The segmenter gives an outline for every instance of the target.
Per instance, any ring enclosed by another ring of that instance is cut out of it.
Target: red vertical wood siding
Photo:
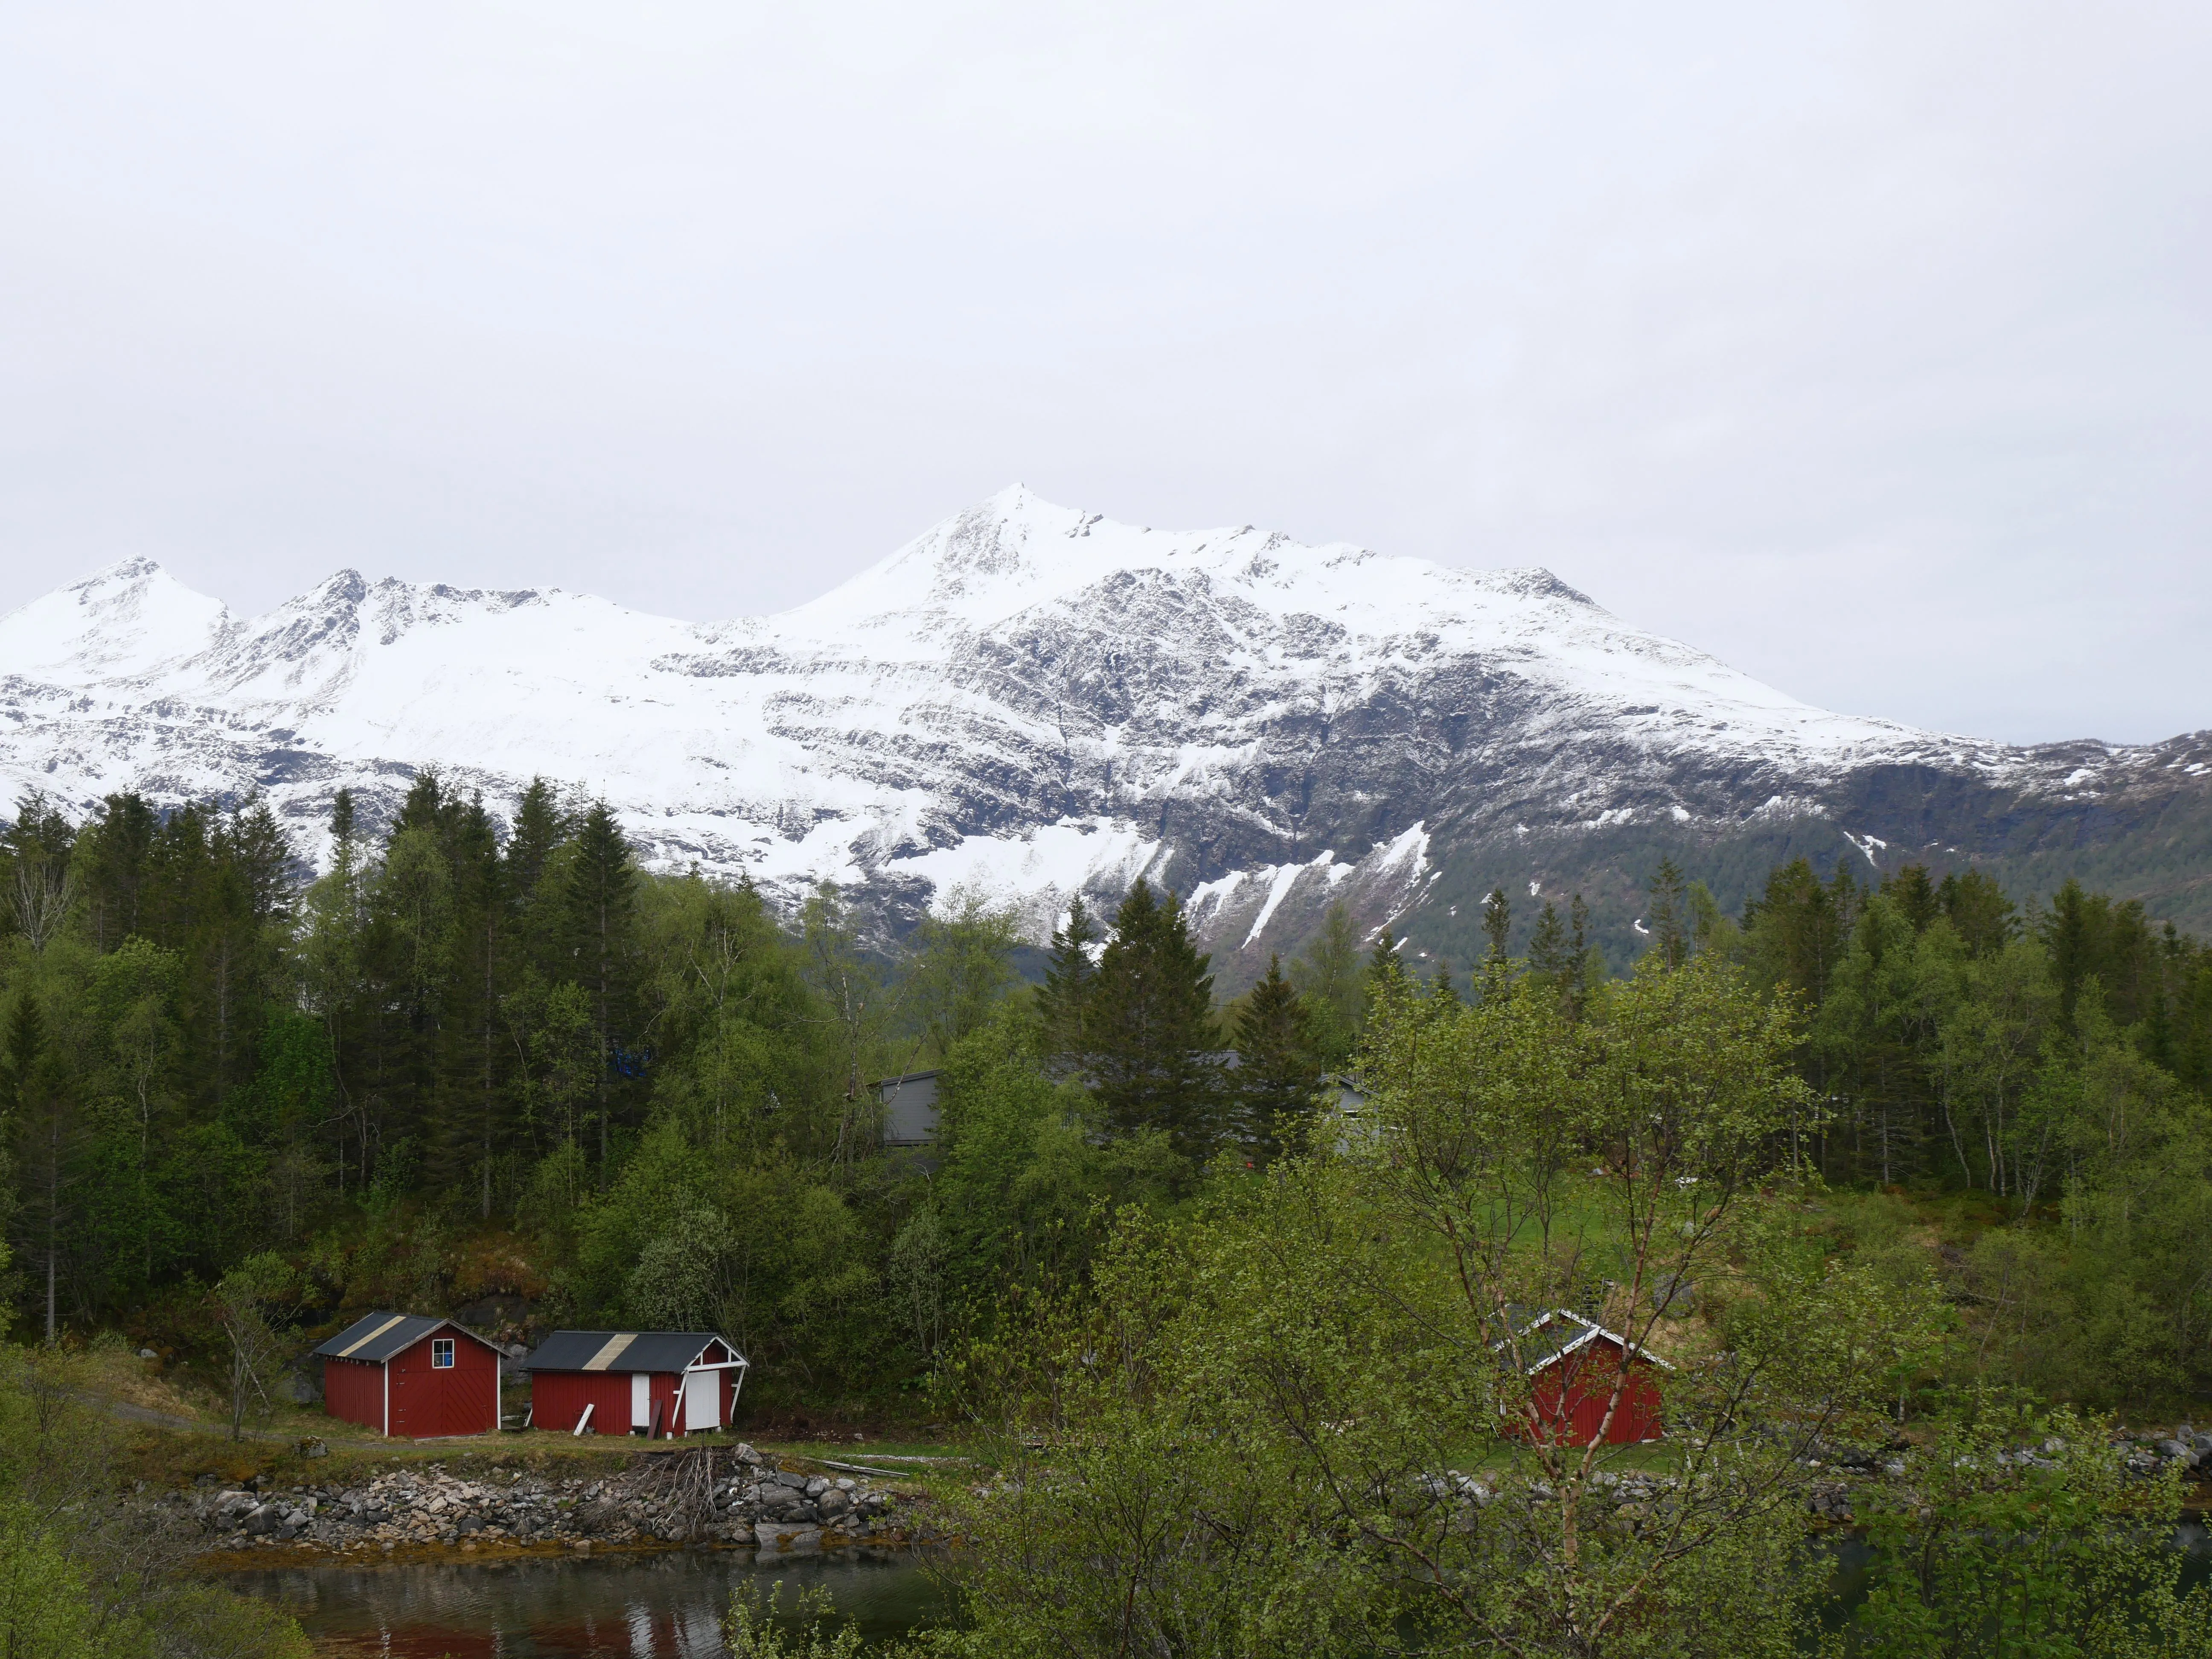
[[[392,1419],[388,1432],[396,1437],[419,1438],[495,1432],[498,1426],[498,1357],[483,1344],[449,1328],[425,1335],[388,1361]],[[454,1365],[441,1370],[432,1365],[434,1340],[451,1339],[454,1346]]]
[[[383,1433],[383,1368],[376,1364],[331,1357],[324,1360],[324,1403],[327,1414],[361,1425],[380,1433]]]
[[[1602,1426],[1607,1443],[1634,1443],[1659,1439],[1663,1431],[1663,1412],[1656,1368],[1641,1356],[1630,1358],[1627,1376],[1610,1425],[1605,1424],[1606,1413],[1620,1375],[1620,1349],[1601,1340],[1542,1370],[1531,1382],[1531,1402],[1542,1423],[1541,1435],[1554,1441],[1587,1445],[1598,1438]],[[1524,1423],[1520,1432],[1531,1432]]]
[[[535,1428],[573,1431],[587,1404],[597,1404],[588,1432],[623,1436],[630,1432],[631,1403],[629,1372],[548,1371],[532,1373],[532,1425]]]

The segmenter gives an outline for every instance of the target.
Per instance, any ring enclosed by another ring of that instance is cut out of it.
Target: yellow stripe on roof
[[[581,1369],[589,1371],[605,1371],[611,1363],[633,1344],[636,1339],[635,1334],[618,1334],[611,1338]]]
[[[407,1316],[398,1315],[393,1316],[356,1340],[340,1352],[339,1357],[349,1357],[357,1350],[378,1338],[404,1321]]]

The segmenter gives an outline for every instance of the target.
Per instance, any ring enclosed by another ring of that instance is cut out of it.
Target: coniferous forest
[[[1710,1613],[1724,1580],[1805,1571],[1775,1505],[1838,1439],[1954,1447],[1953,1469],[2029,1433],[2050,1446],[2100,1445],[2106,1419],[2177,1420],[2212,1389],[2212,948],[2075,883],[2025,905],[1982,874],[1780,866],[1738,915],[1668,860],[1650,872],[1648,951],[1625,977],[1608,970],[1579,900],[1540,907],[1522,957],[1505,893],[1491,894],[1482,960],[1423,972],[1338,908],[1298,955],[1224,1000],[1175,898],[1139,881],[1109,916],[1073,906],[1031,982],[1012,914],[957,895],[896,941],[828,885],[783,915],[749,885],[643,871],[608,809],[535,783],[508,823],[426,773],[389,824],[368,827],[337,797],[322,873],[307,872],[267,811],[112,799],[83,824],[27,799],[0,848],[0,1067],[9,1304],[18,1339],[65,1346],[110,1332],[214,1372],[240,1284],[297,1353],[369,1308],[467,1311],[508,1340],[568,1324],[719,1329],[754,1362],[745,1403],[764,1420],[957,1425],[1061,1451],[1048,1479],[1006,1483],[966,1522],[985,1549],[966,1590],[975,1651],[1127,1651],[1139,1597],[1095,1605],[1094,1585],[1144,1583],[1158,1651],[1273,1651],[1256,1618],[1353,1652],[1415,1627],[1508,1650],[1512,1631],[1567,1632],[1543,1651],[1643,1651],[1619,1633],[1673,1613],[1690,1651],[1765,1651],[1797,1627]],[[1527,1305],[1578,1308],[1683,1359],[1673,1412],[1696,1462],[1695,1549],[1657,1540],[1595,1462],[1540,1445],[1526,1474],[1548,1517],[1471,1543],[1466,1493],[1514,1401],[1477,1389]],[[1877,1585],[1867,1605],[1908,1652],[1915,1620],[1990,1566],[1972,1542],[2004,1522],[1979,1487],[1960,1494],[1952,1554]],[[878,1079],[938,1071],[939,1138],[921,1153],[884,1150]],[[1181,1541],[1121,1533],[1103,1494],[1139,1490],[1201,1528]],[[2053,1455],[2057,1492],[2100,1516],[2107,1465]],[[2123,1598],[2099,1603],[2139,1630],[2179,1613]],[[2040,1568],[2052,1584],[2087,1582],[2063,1550]],[[1219,1644],[1168,1631],[1203,1613]]]

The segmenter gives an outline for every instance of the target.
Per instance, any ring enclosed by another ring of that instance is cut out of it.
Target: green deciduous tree
[[[1943,1429],[1929,1446],[1911,1454],[1903,1480],[1866,1486],[1855,1510],[1874,1552],[1866,1600],[1851,1623],[1856,1651],[1903,1659],[1971,1659],[2014,1654],[2085,1659],[2177,1659],[2212,1652],[2212,1589],[2179,1589],[2185,1559],[2169,1540],[2182,1504],[2177,1479],[2131,1486],[2107,1443],[2105,1425],[2063,1411],[2047,1415],[1985,1407]]]
[[[1590,1023],[1571,1025],[1540,988],[1443,1015],[1404,988],[1378,997],[1364,1075],[1375,1090],[1373,1132],[1340,1156],[1284,1162],[1267,1181],[1221,1189],[1188,1224],[1127,1223],[1085,1297],[994,1350],[1007,1466],[962,1522],[981,1547],[962,1563],[972,1651],[1012,1655],[1365,1653],[1392,1649],[1598,1655],[1790,1653],[1820,1573],[1802,1550],[1808,1448],[1881,1412],[1897,1358],[1876,1340],[1886,1331],[1928,1328],[1933,1291],[1876,1285],[1804,1251],[1792,1206],[1768,1194],[1790,1180],[1785,1128],[1811,1104],[1789,1070],[1790,1025],[1724,967],[1698,959],[1672,973],[1653,962]],[[1561,1434],[1540,1409],[1519,1352],[1528,1308],[1592,1298],[1609,1326],[1644,1349],[1670,1348],[1668,1484],[1638,1492],[1624,1449]],[[1664,1290],[1693,1278],[1718,1323],[1703,1344],[1666,1319]]]
[[[916,928],[915,957],[908,969],[907,1012],[916,1023],[931,1054],[939,1058],[985,1023],[1015,981],[1010,958],[1020,941],[1018,920],[1013,911],[975,891],[957,891],[925,915]]]
[[[1346,905],[1336,900],[1325,911],[1320,928],[1291,966],[1289,975],[1308,1008],[1315,1050],[1328,1066],[1340,1066],[1349,1062],[1364,1014],[1364,998],[1357,931]]]

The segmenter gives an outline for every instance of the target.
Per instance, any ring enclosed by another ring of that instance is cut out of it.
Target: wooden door
[[[720,1372],[703,1370],[687,1373],[684,1382],[684,1428],[686,1432],[714,1430],[721,1427],[720,1410]]]

